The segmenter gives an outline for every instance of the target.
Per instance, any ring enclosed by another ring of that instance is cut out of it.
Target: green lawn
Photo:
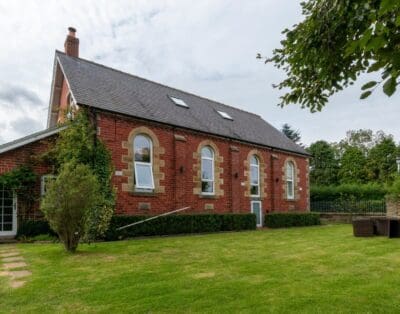
[[[388,239],[384,237],[366,238],[353,238],[351,225],[332,225],[327,226],[191,236],[154,238],[79,246],[79,253],[72,255],[65,253],[59,244],[19,244],[18,247],[28,264],[32,275],[24,287],[11,290],[5,277],[0,277],[0,313],[69,313],[166,312],[170,313],[209,312],[229,313],[234,312],[296,312],[309,313],[344,312],[353,313],[400,312],[400,239]]]

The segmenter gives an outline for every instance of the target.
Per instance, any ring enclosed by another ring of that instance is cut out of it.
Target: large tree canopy
[[[398,149],[392,137],[387,137],[370,149],[368,156],[367,163],[367,167],[369,174],[370,180],[373,181],[384,182],[393,177],[396,172],[397,168],[396,160],[398,151]]]
[[[312,112],[321,110],[330,96],[353,83],[362,72],[369,72],[380,71],[381,80],[369,82],[362,87],[363,91],[361,98],[367,98],[375,87],[382,83],[384,93],[390,96],[396,91],[400,69],[400,0],[309,0],[301,3],[303,14],[305,18],[301,23],[294,25],[292,29],[284,29],[285,38],[281,43],[283,47],[273,50],[273,56],[265,61],[272,63],[286,72],[287,78],[273,87],[288,90],[281,98],[280,106],[298,102],[302,108],[309,108]]]
[[[339,164],[334,147],[325,141],[320,140],[310,145],[306,150],[313,156],[310,161],[310,180],[312,184],[319,185],[332,185],[338,183],[337,173],[339,168]]]

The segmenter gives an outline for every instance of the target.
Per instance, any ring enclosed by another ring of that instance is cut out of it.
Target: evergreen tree
[[[285,123],[282,127],[281,132],[294,142],[298,144],[301,139],[301,135],[299,130],[294,130],[289,124]]]

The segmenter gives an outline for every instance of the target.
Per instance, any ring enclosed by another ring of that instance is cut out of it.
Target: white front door
[[[251,201],[251,212],[255,214],[256,216],[256,223],[257,227],[262,227],[263,223],[262,222],[262,212],[261,201]]]
[[[15,236],[17,232],[17,199],[15,193],[11,190],[5,189],[4,187],[0,187],[0,236]]]

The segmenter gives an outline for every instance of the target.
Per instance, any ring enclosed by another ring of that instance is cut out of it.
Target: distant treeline
[[[371,130],[354,130],[347,132],[346,138],[337,143],[330,143],[321,140],[311,144],[307,149],[313,156],[310,161],[310,181],[311,185],[322,186],[328,186],[346,184],[360,184],[375,183],[384,184],[391,183],[395,177],[397,172],[396,157],[400,155],[400,149],[394,140],[393,135],[387,135],[382,130],[375,133]],[[360,188],[360,193],[364,189]]]
[[[345,184],[333,186],[311,186],[310,197],[311,201],[335,201],[352,200],[356,201],[365,200],[383,200],[387,193],[387,189],[384,185],[375,183],[370,183],[368,184]]]

